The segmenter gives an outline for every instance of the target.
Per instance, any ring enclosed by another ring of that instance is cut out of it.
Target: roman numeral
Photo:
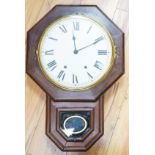
[[[53,51],[55,50],[47,50],[49,51],[45,51],[45,55],[53,55],[54,54]]]
[[[47,64],[48,68],[51,68],[51,71],[55,69],[57,66],[57,64],[55,60],[51,61],[53,62],[50,62]]]
[[[64,80],[65,74],[66,73],[62,70],[61,70],[58,75],[57,78],[62,79],[60,80]]]
[[[64,25],[60,26],[59,25],[60,30],[64,33],[67,33],[67,30]]]
[[[107,50],[98,50],[98,55],[107,55]]]
[[[78,31],[79,29],[79,22],[73,22],[73,26],[75,31]]]
[[[90,26],[87,32],[87,35],[89,33],[92,28],[92,26]]]
[[[87,74],[92,80],[93,78],[93,77],[88,71]]]
[[[94,45],[95,44],[104,39],[103,36],[98,37],[100,38],[95,39]]]
[[[72,76],[73,80],[72,78],[73,81],[71,81],[75,84],[79,83],[78,82],[78,79],[76,75],[73,74],[73,78]]]
[[[55,41],[57,41],[58,39],[51,37],[48,38]]]
[[[103,64],[99,61],[97,59],[94,65],[94,67],[100,70],[102,70],[102,68]]]

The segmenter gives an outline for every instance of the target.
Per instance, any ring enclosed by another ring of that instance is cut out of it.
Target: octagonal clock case
[[[26,69],[27,73],[46,93],[46,135],[63,151],[85,151],[91,147],[104,133],[104,119],[103,115],[104,111],[104,105],[103,94],[124,72],[124,34],[97,6],[91,5],[57,5],[38,22],[27,32],[27,54]]]

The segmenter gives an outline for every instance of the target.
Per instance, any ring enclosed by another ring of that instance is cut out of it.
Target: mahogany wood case
[[[29,76],[47,93],[46,108],[46,134],[61,150],[66,151],[85,151],[91,147],[103,134],[103,126],[104,122],[103,115],[103,94],[118,78],[124,74],[124,34],[96,5],[57,5],[48,13],[27,32],[27,52],[26,71]],[[94,18],[100,22],[108,30],[111,35],[115,45],[116,51],[117,51],[114,63],[109,73],[104,80],[97,85],[87,90],[75,91],[66,90],[59,88],[49,81],[45,77],[39,65],[37,55],[37,51],[38,45],[40,38],[46,27],[57,19],[63,16],[70,15],[73,14],[82,14],[89,17]],[[90,111],[91,115],[90,120],[90,130],[86,134],[76,141],[71,140],[65,136],[63,132],[60,129],[60,112],[65,111]]]

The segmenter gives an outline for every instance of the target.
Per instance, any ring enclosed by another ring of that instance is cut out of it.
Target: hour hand
[[[76,39],[73,33],[73,38],[72,38],[75,42]]]
[[[74,43],[74,53],[77,51],[76,46],[76,41],[75,43],[76,37],[75,39],[74,33],[72,38]]]

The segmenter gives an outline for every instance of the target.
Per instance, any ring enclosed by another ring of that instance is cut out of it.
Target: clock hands
[[[92,43],[88,45],[79,49],[75,51],[76,53],[74,54],[76,54],[80,51],[93,45],[95,44],[93,43]]]
[[[77,50],[75,48],[74,53],[75,54],[79,53],[78,52],[91,46],[94,45],[100,41],[104,39],[103,38],[102,36],[96,39],[95,40],[94,42],[88,45]]]
[[[73,39],[72,37],[74,44],[74,54],[78,53],[77,52],[76,46],[76,42],[75,41],[76,39],[73,33]]]

